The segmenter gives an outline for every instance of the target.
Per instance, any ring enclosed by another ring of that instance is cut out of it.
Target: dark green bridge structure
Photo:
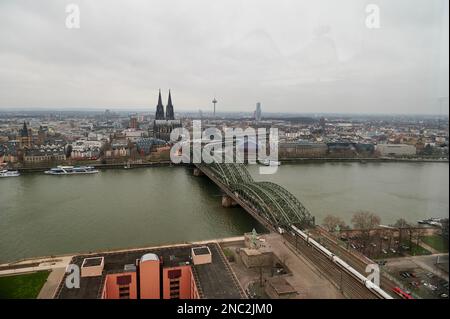
[[[304,206],[297,198],[284,188],[275,183],[262,181],[262,182],[255,181],[250,174],[244,164],[229,163],[217,164],[219,163],[208,164],[202,163],[196,164],[196,170],[194,170],[194,174],[198,175],[200,171],[209,177],[213,182],[217,184],[226,195],[221,199],[224,206],[240,205],[242,207],[261,223],[271,230],[287,229],[289,225],[294,225],[300,228],[308,228],[314,226],[314,218]]]

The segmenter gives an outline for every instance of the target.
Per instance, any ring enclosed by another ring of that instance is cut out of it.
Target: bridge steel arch
[[[305,207],[297,198],[284,188],[277,184],[270,182],[255,182],[248,171],[244,164],[227,163],[223,164],[217,163],[207,164],[203,163],[196,165],[203,170],[207,170],[212,173],[217,180],[225,186],[236,196],[247,203],[262,217],[275,227],[284,227],[292,225],[303,228],[314,225],[314,218]]]

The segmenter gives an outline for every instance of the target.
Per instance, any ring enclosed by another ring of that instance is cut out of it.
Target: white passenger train
[[[295,226],[291,225],[292,230],[299,236],[317,250],[323,254],[334,263],[344,270],[356,279],[363,284],[373,293],[380,298],[387,299],[394,299],[382,289],[364,276],[340,258],[335,255],[330,251],[324,247],[320,244]]]

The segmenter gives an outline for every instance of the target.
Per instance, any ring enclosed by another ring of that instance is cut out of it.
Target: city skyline
[[[151,311],[198,316],[279,315],[283,309],[299,315],[306,300],[421,299],[448,300],[449,296],[449,60],[449,9],[447,0],[189,0],[85,0],[61,1],[0,0],[0,299],[109,299],[108,309],[114,300],[146,300],[160,300]],[[328,308],[333,314],[344,313],[334,306]]]
[[[216,112],[233,112],[248,108],[250,112],[256,102],[261,100],[265,112],[305,113],[448,114],[448,17],[446,1],[437,0],[426,3],[399,0],[394,2],[380,2],[380,29],[369,29],[365,24],[367,3],[352,1],[346,4],[323,1],[318,5],[307,1],[285,1],[275,6],[272,1],[253,3],[228,2],[224,4],[199,1],[187,5],[180,1],[157,2],[158,5],[140,3],[139,11],[132,4],[120,6],[100,1],[93,3],[78,1],[80,12],[80,29],[67,29],[64,23],[67,15],[65,5],[44,1],[37,4],[26,2],[4,2],[0,5],[1,67],[0,109],[13,108],[85,108],[144,108],[153,106],[152,97],[160,86],[177,91],[176,105],[179,112],[202,109],[207,112],[212,108],[210,101],[215,95],[220,101]],[[444,98],[441,105],[438,98]]]

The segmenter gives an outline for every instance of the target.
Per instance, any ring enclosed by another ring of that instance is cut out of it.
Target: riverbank
[[[162,161],[158,162],[138,163],[131,164],[123,163],[106,164],[96,163],[87,163],[79,164],[75,163],[65,164],[56,164],[53,166],[49,166],[29,167],[15,168],[21,173],[25,173],[42,172],[47,170],[58,165],[62,165],[85,166],[92,166],[98,169],[104,170],[107,169],[130,169],[144,167],[164,167],[176,165],[181,165],[179,164],[175,164],[170,161]]]
[[[450,161],[447,159],[435,159],[413,158],[338,158],[327,157],[323,158],[282,158],[278,159],[283,163],[313,163],[336,162],[354,162],[358,163],[377,162],[390,163],[388,162],[395,163],[399,162],[414,163],[447,163]]]
[[[448,163],[449,159],[437,159],[415,158],[342,158],[324,157],[322,158],[280,158],[279,161],[286,164],[316,163],[337,162],[360,163],[364,164],[370,162],[395,163],[399,162],[414,163]],[[103,164],[95,162],[96,163],[87,163],[79,164],[75,163],[59,164],[60,165],[87,165],[92,166],[98,169],[124,169],[150,167],[181,166],[185,166],[190,164],[175,164],[170,161],[160,161],[156,162],[126,164],[128,162],[120,163]],[[50,166],[28,167],[22,167],[16,168],[19,172],[23,173],[42,172],[56,166],[56,165]]]

